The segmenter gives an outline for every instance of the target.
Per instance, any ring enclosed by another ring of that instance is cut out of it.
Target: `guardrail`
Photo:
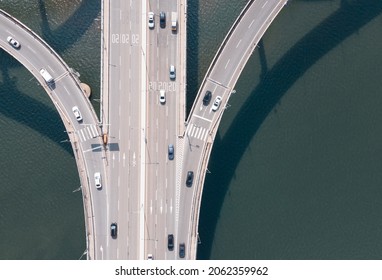
[[[93,219],[94,215],[93,211],[92,202],[87,173],[86,162],[83,157],[83,152],[78,144],[73,132],[73,128],[63,112],[61,111],[53,97],[48,93],[48,94],[57,109],[67,131],[74,153],[77,164],[77,167],[81,182],[81,187],[83,198],[85,219],[86,241],[87,259],[94,259],[94,239],[91,240],[94,235],[94,226]],[[99,123],[98,118],[88,98],[86,98],[80,85],[79,78],[73,74],[72,70],[58,54],[40,37],[28,27],[18,20],[6,12],[0,9],[0,14],[8,19],[28,32],[32,37],[38,41],[54,55],[59,63],[65,68],[74,83],[82,94],[88,107],[97,123]],[[40,74],[36,74],[36,77],[41,80]],[[44,87],[46,90],[45,84]]]

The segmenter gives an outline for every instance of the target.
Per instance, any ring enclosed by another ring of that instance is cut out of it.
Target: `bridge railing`
[[[93,259],[94,252],[94,229],[93,216],[94,218],[93,208],[91,204],[91,191],[90,193],[88,178],[86,170],[86,163],[82,155],[81,149],[81,145],[77,145],[77,141],[72,132],[73,130],[70,123],[66,118],[64,114],[60,109],[56,101],[54,100],[52,95],[48,93],[48,94],[58,111],[66,128],[73,149],[82,186],[82,192],[84,204],[85,221],[87,258]],[[86,98],[80,85],[80,82],[78,77],[74,75],[72,70],[58,54],[44,40],[28,27],[18,20],[6,12],[0,9],[0,15],[4,16],[28,32],[34,39],[38,41],[54,55],[58,61],[68,73],[80,92],[81,92],[84,99],[95,120],[99,123],[98,118],[88,98]],[[41,79],[40,75],[32,72],[36,76],[40,81]]]
[[[228,32],[219,48],[214,57],[204,77],[192,107],[190,113],[187,118],[187,123],[188,123],[196,106],[198,100],[199,100],[201,93],[202,95],[202,90],[210,73],[219,57],[224,47],[228,41],[238,24],[244,15],[251,5],[255,0],[250,0],[243,9],[233,24]]]

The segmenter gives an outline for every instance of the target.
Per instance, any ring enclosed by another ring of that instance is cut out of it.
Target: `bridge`
[[[215,135],[225,108],[237,80],[248,59],[264,33],[285,4],[286,0],[250,0],[227,35],[207,72],[189,116],[185,120],[186,50],[186,32],[187,4],[185,0],[165,4],[154,1],[131,2],[102,0],[102,78],[101,116],[99,121],[89,101],[84,95],[77,76],[46,43],[31,30],[5,12],[0,12],[0,19],[5,27],[1,32],[0,46],[22,63],[37,79],[53,101],[66,127],[74,152],[81,181],[86,225],[87,253],[88,259],[146,259],[149,255],[159,259],[180,259],[180,244],[184,244],[185,259],[196,259],[197,231],[201,198],[206,170]],[[46,84],[39,71],[43,67],[54,77],[54,83]],[[21,49],[15,49],[4,40],[10,35],[21,41]],[[155,28],[148,28],[146,16],[149,11],[155,14]],[[158,16],[164,10],[167,16],[166,27],[160,27]],[[79,107],[83,120],[79,122],[71,111],[74,106]],[[102,187],[98,189],[93,175],[99,171],[101,175]],[[169,27],[174,14],[179,28],[174,32]],[[171,159],[168,153],[168,145],[175,146],[175,158]],[[174,237],[174,249],[168,248],[167,239],[170,234]],[[169,65],[174,65],[177,77],[169,77]],[[119,226],[114,236],[110,235],[110,224]],[[159,101],[159,93],[164,90],[166,94],[166,102]],[[193,172],[190,186],[186,186],[187,174]],[[211,101],[203,101],[206,91],[211,92]],[[221,103],[212,108],[217,96],[221,97]]]

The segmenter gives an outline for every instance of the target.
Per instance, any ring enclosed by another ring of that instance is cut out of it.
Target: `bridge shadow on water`
[[[0,49],[0,69],[3,81],[0,86],[0,96],[2,101],[0,104],[0,114],[6,117],[29,127],[44,136],[48,138],[69,153],[73,155],[73,152],[70,143],[65,142],[61,143],[60,142],[68,138],[65,132],[63,131],[65,128],[59,115],[56,109],[48,106],[40,102],[25,94],[17,89],[17,79],[15,78],[11,79],[8,72],[10,67],[18,67],[22,66],[20,63],[8,55],[4,50]],[[58,123],[62,128],[61,132],[57,128]],[[43,89],[41,89],[42,94],[45,94]],[[10,93],[9,89],[13,89]]]
[[[29,127],[51,140],[73,156],[73,151],[69,142],[59,143],[69,137],[65,133],[57,130],[57,122],[65,129],[63,125],[60,117],[56,109],[48,106],[30,97],[17,89],[17,80],[9,77],[9,69],[13,68],[24,67],[19,62],[14,59],[4,50],[0,49],[0,73],[3,77],[3,81],[0,85],[0,94],[2,97],[2,101],[0,105],[0,114]],[[73,45],[76,41],[80,40],[85,33],[99,15],[102,3],[98,0],[85,0],[81,2],[76,10],[60,27],[53,31],[50,28],[44,2],[43,0],[39,0],[38,2],[42,23],[42,38],[56,51],[60,54]],[[11,95],[8,89],[12,89]],[[37,82],[34,79],[30,82]],[[41,88],[41,92],[45,91]]]
[[[71,47],[74,43],[82,38],[82,37],[94,22],[95,19],[100,15],[101,7],[101,0],[83,0],[73,14],[61,25],[55,30],[52,30],[50,27],[48,18],[45,6],[44,0],[38,0],[39,8],[42,21],[42,38],[49,43],[56,52],[60,53]]]
[[[199,232],[202,244],[199,245],[197,259],[210,259],[213,241],[218,220],[225,196],[229,193],[228,189],[240,161],[256,132],[267,117],[278,103],[282,97],[305,72],[326,54],[381,13],[382,9],[382,0],[370,0],[366,5],[364,0],[342,2],[340,8],[323,21],[300,40],[271,68],[262,73],[260,83],[256,85],[237,115],[223,138],[217,135],[214,144],[214,150],[219,151],[219,156],[213,153],[210,158],[209,171],[225,170],[217,176],[206,176],[206,180],[202,199]],[[237,131],[245,122],[246,129],[240,136],[240,141],[237,140]],[[260,51],[260,58],[262,65],[262,70],[266,69],[266,65]],[[309,49],[309,54],[305,57],[300,53],[306,53]],[[295,66],[288,68],[289,64]]]

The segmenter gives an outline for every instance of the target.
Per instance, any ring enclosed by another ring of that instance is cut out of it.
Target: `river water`
[[[380,76],[382,65],[382,2],[375,0],[294,1],[287,5],[269,29],[248,63],[235,89],[225,113],[215,142],[204,189],[199,229],[201,243],[198,248],[198,259],[381,259],[382,211],[382,128],[382,80]],[[28,72],[5,52],[0,52],[0,95],[0,121],[2,129],[0,188],[0,259],[79,259],[86,247],[81,193],[75,191],[80,185],[72,152],[60,120],[49,98]],[[0,7],[18,18],[40,35],[59,52],[66,62],[81,74],[81,80],[91,85],[94,92],[93,103],[98,111],[100,48],[100,2],[94,0],[48,1],[2,0]],[[188,14],[188,108],[220,43],[245,4],[246,0],[190,0]]]

